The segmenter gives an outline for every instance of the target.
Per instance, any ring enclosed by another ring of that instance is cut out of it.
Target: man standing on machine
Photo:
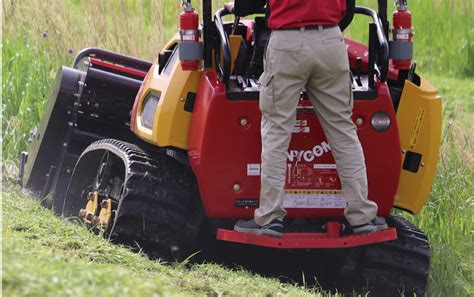
[[[267,6],[268,18],[267,23],[272,32],[266,51],[264,62],[264,71],[259,80],[261,85],[259,106],[262,113],[261,132],[262,139],[260,204],[251,221],[239,220],[233,229],[237,231],[255,234],[281,237],[283,232],[283,220],[286,214],[283,204],[287,157],[287,152],[296,118],[296,111],[299,101],[301,90],[305,87],[332,150],[347,203],[344,213],[355,234],[369,233],[386,229],[387,225],[384,219],[376,217],[378,206],[367,198],[368,190],[364,154],[351,117],[353,104],[350,70],[346,48],[342,34],[338,25],[345,15],[346,7],[346,0],[320,0],[316,1],[298,0],[269,0]],[[262,10],[267,1],[263,0],[238,0],[234,3],[225,4],[226,9],[241,17]]]

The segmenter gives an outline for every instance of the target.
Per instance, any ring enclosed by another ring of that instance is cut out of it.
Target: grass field
[[[289,295],[302,295],[314,292],[253,276],[243,271],[233,272],[214,265],[201,265],[188,269],[164,266],[106,242],[82,229],[62,222],[30,200],[7,182],[3,190],[3,286],[5,294],[38,296],[45,292],[50,295],[92,295],[104,288],[107,296],[152,293],[161,294],[192,294],[203,295],[236,294],[263,295],[278,292]],[[2,149],[4,165],[17,158],[20,151],[25,148],[29,130],[38,123],[57,70],[61,64],[70,65],[76,53],[82,48],[95,46],[151,60],[170,36],[176,32],[179,1],[163,0],[86,1],[74,0],[3,0],[2,73]],[[474,22],[470,21],[474,13],[472,0],[434,0],[430,1],[409,1],[414,16],[415,38],[415,54],[419,71],[437,87],[443,97],[444,115],[443,143],[438,172],[428,204],[419,216],[408,216],[427,233],[431,241],[433,256],[430,277],[430,294],[437,296],[474,296],[474,133],[472,127],[474,113]],[[364,41],[366,28],[363,18],[357,18],[347,35]],[[374,1],[358,1],[359,5],[374,6]],[[2,166],[4,175],[9,176],[9,166]]]

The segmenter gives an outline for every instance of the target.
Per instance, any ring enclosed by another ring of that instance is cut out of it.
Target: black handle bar
[[[215,50],[215,63],[218,74],[222,79],[225,84],[230,77],[231,61],[231,54],[228,36],[226,34],[222,20],[223,16],[231,14],[227,9],[221,7],[216,13],[214,18],[217,31],[217,35],[220,42],[223,54],[223,63],[221,63],[221,51],[218,46]]]
[[[215,48],[215,53],[216,57],[215,61],[217,72],[225,84],[230,77],[231,61],[231,56],[229,40],[224,28],[222,17],[231,14],[227,9],[223,8],[217,11],[214,19],[223,54],[223,63],[221,63],[221,55],[220,48]],[[372,18],[377,29],[378,49],[378,54],[377,52],[378,60],[377,65],[380,70],[380,80],[384,83],[387,79],[389,68],[389,47],[388,42],[384,33],[384,27],[376,12],[370,8],[362,7],[355,7],[354,13],[366,15]]]
[[[377,30],[377,37],[379,46],[377,56],[378,54],[377,65],[380,70],[380,80],[384,83],[387,79],[389,68],[389,47],[388,42],[384,33],[384,28],[380,19],[375,11],[369,8],[363,7],[355,7],[355,13],[361,14],[372,17]]]

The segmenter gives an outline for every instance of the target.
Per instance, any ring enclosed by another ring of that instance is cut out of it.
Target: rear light
[[[153,125],[157,107],[160,99],[160,93],[152,93],[148,94],[143,103],[141,113],[141,122],[144,127],[151,130],[153,127]]]
[[[391,120],[388,114],[384,112],[377,112],[372,116],[371,120],[371,124],[372,128],[378,132],[382,132],[385,131],[389,128],[391,124]]]

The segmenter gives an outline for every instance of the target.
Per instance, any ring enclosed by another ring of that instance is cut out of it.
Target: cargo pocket
[[[259,79],[260,87],[259,107],[261,112],[265,114],[270,114],[274,113],[275,109],[274,102],[273,75],[266,73],[268,72],[263,72]]]
[[[295,42],[283,40],[281,40],[275,39],[271,44],[271,48],[279,51],[290,52],[296,52],[300,51],[303,47],[303,43],[301,42]]]
[[[322,44],[326,45],[335,44],[339,44],[343,43],[344,40],[342,36],[337,36],[339,37],[334,37],[328,38],[322,41]]]

